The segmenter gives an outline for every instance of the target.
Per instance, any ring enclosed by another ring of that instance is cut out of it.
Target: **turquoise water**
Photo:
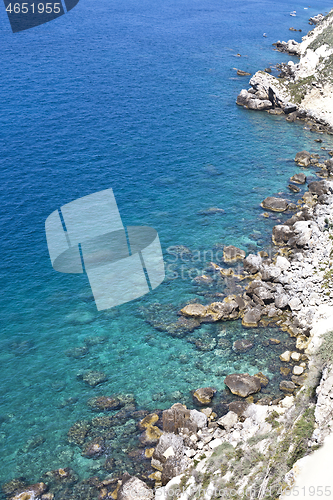
[[[138,409],[166,408],[177,401],[192,404],[190,391],[210,384],[222,392],[224,376],[234,371],[263,372],[271,378],[268,394],[277,387],[276,358],[289,342],[288,335],[271,329],[245,330],[237,322],[203,326],[184,337],[176,337],[150,324],[154,315],[168,324],[177,319],[177,311],[191,300],[209,303],[215,293],[225,293],[225,282],[200,287],[190,277],[202,272],[221,245],[232,244],[254,252],[270,245],[270,229],[285,216],[264,218],[259,204],[266,196],[281,193],[294,202],[298,197],[287,190],[288,178],[299,170],[292,160],[298,150],[320,151],[314,135],[299,124],[289,124],[279,117],[249,112],[234,105],[239,90],[247,86],[247,78],[237,77],[234,67],[252,72],[291,58],[271,50],[274,40],[302,37],[287,30],[292,24],[306,32],[309,16],[331,7],[323,1],[305,11],[303,2],[244,2],[205,1],[126,2],[116,5],[106,1],[82,0],[70,14],[39,28],[13,35],[3,8],[0,14],[2,44],[1,69],[3,76],[0,123],[2,208],[1,227],[1,399],[0,406],[1,482],[22,475],[35,482],[46,470],[70,466],[83,478],[93,473],[103,473],[102,461],[83,458],[78,447],[68,443],[67,431],[78,420],[91,420],[95,415],[86,403],[94,395],[133,394]],[[77,198],[112,187],[125,225],[149,225],[158,230],[168,271],[166,281],[151,294],[115,309],[98,313],[93,302],[86,276],[56,274],[50,265],[44,233],[44,221],[52,211]],[[230,342],[245,335],[254,340],[254,348],[241,356],[218,345],[220,338]],[[195,263],[176,261],[170,246],[185,245],[198,257]],[[92,389],[79,376],[89,370],[102,371],[108,380]],[[122,437],[115,435],[113,447],[123,468]],[[192,336],[211,343],[212,350],[199,351]],[[282,345],[272,348],[262,342],[272,336],[280,336]],[[199,214],[210,207],[224,208],[224,213],[211,216]],[[333,147],[332,138],[323,136],[323,146]],[[288,13],[295,8],[299,16],[291,18]]]

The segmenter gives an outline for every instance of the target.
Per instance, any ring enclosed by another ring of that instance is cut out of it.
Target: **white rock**
[[[290,361],[291,353],[290,351],[286,351],[279,356],[280,360],[284,362],[288,362]]]
[[[290,267],[290,263],[287,258],[286,258],[282,256],[277,256],[276,263],[275,265],[281,269],[282,271],[286,271]]]
[[[218,424],[226,429],[226,431],[230,431],[230,430],[238,421],[238,416],[235,412],[231,411],[230,410],[227,414],[220,418],[217,422]]]
[[[196,424],[199,429],[201,429],[205,427],[207,427],[207,415],[206,415],[202,412],[197,411],[197,410],[194,409],[190,411],[190,420]]]
[[[279,403],[279,405],[283,408],[287,409],[292,407],[294,403],[294,396],[290,395],[292,396],[287,396],[282,399]]]
[[[294,366],[293,370],[293,374],[296,375],[300,375],[304,372],[304,368],[300,366]]]
[[[196,453],[195,450],[191,449],[187,449],[186,451],[185,449],[185,453],[188,458],[190,458],[194,457]]]
[[[222,439],[218,438],[213,440],[209,443],[209,447],[212,449],[214,449],[218,446],[219,446],[223,443]]]
[[[288,304],[289,304],[289,306],[292,311],[296,311],[301,309],[302,305],[301,300],[297,297],[295,297],[291,299]]]
[[[295,351],[293,352],[292,352],[290,356],[292,360],[298,362],[300,360],[301,356],[301,354]]]

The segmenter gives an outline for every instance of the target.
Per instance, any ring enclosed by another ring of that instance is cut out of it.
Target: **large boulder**
[[[282,212],[286,211],[288,207],[288,203],[285,199],[276,197],[267,197],[261,204],[262,208],[266,209],[267,210],[278,212]]]
[[[245,251],[242,250],[234,246],[230,245],[231,246],[224,246],[223,251],[223,258],[224,262],[234,262],[238,260],[242,260],[244,259],[246,255]]]
[[[275,266],[279,268],[283,271],[284,271],[288,270],[290,266],[290,262],[289,261],[286,257],[278,255],[276,259],[276,261]]]
[[[164,433],[161,437],[154,451],[151,463],[152,467],[162,472],[161,479],[164,485],[174,477],[185,471],[189,464],[189,459],[185,456],[184,441],[180,436],[172,433]]]
[[[311,158],[311,154],[308,152],[304,150],[302,151],[297,153],[295,157],[295,162],[299,165],[304,167],[308,167],[310,164]]]
[[[280,108],[287,104],[290,100],[290,95],[288,91],[285,86],[282,86],[277,78],[263,71],[258,71],[251,78],[249,83],[255,91],[265,92],[267,95],[269,100],[275,108]]]
[[[207,428],[208,419],[206,414],[200,411],[195,410],[197,409],[193,409],[191,410],[190,411],[190,420],[196,425],[198,429],[204,429],[206,426]]]
[[[309,22],[315,25],[316,25],[324,20],[325,16],[322,14],[320,13],[316,15],[309,18]]]
[[[301,247],[306,245],[309,241],[311,237],[312,234],[311,221],[298,221],[293,226],[295,234],[295,239],[296,245]]]
[[[219,426],[223,427],[228,433],[234,425],[238,422],[238,414],[232,411],[229,411],[226,415],[222,416],[217,422]]]
[[[225,302],[215,302],[210,304],[207,308],[206,315],[205,313],[204,320],[206,322],[212,322],[217,321],[223,319],[237,319],[238,315],[236,310],[238,306],[237,301],[231,301]]]
[[[119,489],[117,493],[117,500],[150,500],[154,499],[154,494],[152,490],[142,481],[138,478],[125,473],[122,478],[122,484]]]
[[[299,184],[305,184],[306,180],[306,177],[304,173],[298,173],[294,175],[290,178],[290,181]]]
[[[292,229],[287,225],[277,225],[273,227],[272,236],[272,240],[275,245],[280,246],[284,246],[294,234]]]
[[[262,259],[260,255],[250,254],[244,259],[243,264],[244,269],[253,274],[257,273],[262,263]]]
[[[213,397],[217,390],[211,387],[206,387],[204,388],[200,388],[196,390],[193,394],[193,399],[194,397],[195,402],[201,405],[208,405],[211,401]]]
[[[233,401],[227,406],[229,407],[229,411],[236,413],[238,416],[242,416],[248,408],[249,404],[247,401]]]
[[[287,53],[291,55],[293,55],[300,56],[301,52],[299,43],[292,39],[286,42],[284,41],[280,41],[280,40],[273,44],[277,49],[278,51]]]
[[[329,192],[328,188],[325,181],[314,181],[310,183],[309,182],[308,188],[310,193],[315,194],[318,196],[326,194]]]
[[[227,376],[224,380],[224,382],[233,394],[237,395],[244,398],[252,394],[259,392],[261,389],[261,383],[258,377],[251,376],[247,373],[242,374],[232,374]]]
[[[282,293],[275,295],[275,304],[276,308],[280,309],[284,309],[288,304],[290,299],[287,294]]]
[[[261,268],[260,273],[261,271],[262,280],[267,281],[272,281],[277,279],[281,274],[281,268],[277,266],[273,265],[267,266],[269,265],[263,265]]]
[[[162,419],[163,423],[163,431],[165,432],[178,434],[179,429],[187,428],[191,432],[196,432],[200,426],[202,427],[206,424],[207,426],[207,417],[196,410],[189,410],[183,405],[179,403],[176,403],[169,409],[163,411],[163,415]],[[199,414],[199,418],[197,417],[197,413]]]
[[[273,301],[274,300],[274,296],[272,292],[264,286],[260,286],[255,289],[253,296],[254,301],[258,302],[262,305],[267,304]],[[258,301],[255,299],[259,299]]]
[[[257,327],[259,322],[261,318],[261,314],[260,310],[256,308],[253,308],[246,311],[242,319],[242,325],[246,327]]]

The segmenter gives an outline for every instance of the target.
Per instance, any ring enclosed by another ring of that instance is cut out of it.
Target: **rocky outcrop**
[[[333,50],[331,42],[331,34],[333,23],[333,15],[332,11],[324,18],[320,16],[311,18],[310,23],[317,24],[315,28],[305,36],[299,45],[295,40],[279,41],[274,44],[277,50],[301,57],[299,63],[295,64],[291,61],[280,65],[281,74],[279,79],[263,71],[258,71],[250,80],[251,89],[243,89],[236,100],[237,104],[253,110],[266,110],[275,114],[282,112],[289,121],[306,120],[310,125],[312,130],[333,132],[333,79],[332,75],[333,57]]]
[[[294,40],[292,39],[287,41],[289,42],[279,41],[273,44],[273,46],[275,46],[277,50],[281,52],[285,52],[291,55],[301,56],[301,51],[300,44]]]
[[[322,14],[318,14],[318,15],[310,17],[309,19],[309,23],[316,25],[322,22],[325,18],[326,17]]]

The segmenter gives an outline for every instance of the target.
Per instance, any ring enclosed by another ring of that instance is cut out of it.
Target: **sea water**
[[[210,385],[223,392],[223,379],[228,373],[261,371],[274,380],[273,364],[280,351],[267,347],[267,339],[274,336],[288,343],[288,335],[275,329],[243,329],[239,321],[203,326],[186,336],[171,336],[163,328],[156,329],[151,320],[176,321],[179,309],[193,300],[207,305],[214,294],[227,291],[224,280],[200,286],[194,278],[204,272],[210,259],[221,264],[221,247],[232,244],[252,253],[270,246],[271,228],[286,217],[278,214],[265,218],[259,203],[267,196],[279,193],[295,203],[299,196],[287,191],[288,178],[300,170],[292,160],[298,150],[321,152],[314,135],[301,124],[290,124],[280,117],[238,108],[234,102],[240,90],[248,87],[248,77],[236,76],[236,68],[252,72],[295,58],[273,51],[272,43],[279,39],[300,38],[309,30],[308,17],[331,8],[329,2],[314,2],[311,7],[299,0],[290,1],[156,0],[113,2],[106,0],[82,0],[70,13],[45,25],[12,35],[4,8],[0,9],[2,87],[0,122],[1,209],[1,312],[0,363],[1,369],[0,410],[1,482],[21,475],[34,482],[47,470],[70,466],[83,478],[99,470],[99,463],[82,457],[80,449],[67,442],[67,431],[78,420],[93,418],[86,400],[96,395],[133,394],[138,408],[166,408],[178,400],[191,406],[191,390]],[[124,225],[149,225],[158,231],[165,259],[166,278],[163,284],[147,296],[105,312],[97,312],[86,275],[63,275],[52,270],[43,227],[48,215],[69,201],[112,187]],[[254,349],[242,355],[216,347],[220,338],[230,343],[242,337],[253,339]],[[88,370],[102,371],[108,380],[95,388],[86,385],[79,376]],[[212,350],[198,350],[194,344],[198,337],[212,343]],[[174,251],[179,244],[191,250],[191,259]],[[210,207],[222,208],[225,212],[204,215]],[[333,147],[330,136],[322,136],[324,147]],[[289,17],[290,10],[296,10],[297,17]],[[292,25],[303,33],[288,31]]]

